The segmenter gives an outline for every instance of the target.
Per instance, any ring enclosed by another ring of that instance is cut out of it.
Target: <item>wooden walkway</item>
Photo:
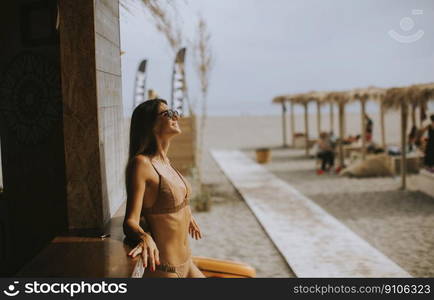
[[[412,277],[408,273],[386,256],[357,235],[343,224],[293,187],[273,174],[238,150],[211,150],[212,155],[219,166],[242,196],[269,236],[298,277]]]

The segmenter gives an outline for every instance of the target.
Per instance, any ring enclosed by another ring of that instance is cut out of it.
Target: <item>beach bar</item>
[[[412,115],[414,115],[415,107],[423,108],[427,106],[428,101],[433,100],[434,96],[434,83],[428,83],[430,84],[411,85],[413,86],[391,88],[386,91],[383,101],[383,107],[387,110],[392,109],[396,109],[400,110],[401,116],[401,154],[400,163],[401,185],[401,189],[406,189],[407,185],[407,155],[406,150],[408,146],[407,133],[408,114],[409,106],[413,106],[413,111]],[[412,117],[413,123],[415,125],[415,117]]]
[[[397,87],[385,89],[371,86],[367,88],[361,88],[345,91],[321,92],[312,92],[286,95],[275,97],[272,102],[277,103],[291,102],[291,131],[294,139],[294,130],[295,124],[293,112],[293,108],[294,104],[300,104],[304,106],[305,148],[306,154],[308,157],[310,148],[309,137],[308,110],[308,103],[312,101],[317,102],[317,129],[319,134],[321,131],[321,103],[330,103],[330,129],[333,130],[333,104],[338,105],[339,131],[339,139],[338,148],[339,166],[345,167],[343,140],[344,142],[346,132],[345,123],[345,105],[351,102],[359,101],[361,109],[361,131],[362,141],[361,152],[363,161],[366,157],[367,150],[366,143],[367,139],[366,106],[367,101],[371,100],[375,100],[379,102],[380,110],[380,119],[381,141],[382,147],[386,152],[386,140],[384,120],[386,111],[392,109],[399,109],[401,113],[401,156],[400,160],[401,186],[402,190],[406,188],[407,159],[406,150],[408,146],[407,136],[409,107],[411,110],[411,114],[412,126],[416,126],[416,109],[419,108],[421,117],[419,124],[423,122],[422,117],[429,101],[434,99],[434,83],[429,83],[402,87]]]

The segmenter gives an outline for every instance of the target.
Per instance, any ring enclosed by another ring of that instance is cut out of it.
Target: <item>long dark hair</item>
[[[129,193],[129,181],[132,162],[136,155],[141,154],[148,156],[152,156],[156,154],[157,148],[157,140],[153,129],[157,119],[159,106],[163,103],[167,105],[167,100],[157,98],[145,101],[138,105],[134,110],[131,119],[129,141],[129,150],[127,164],[125,170],[125,183],[127,194]]]

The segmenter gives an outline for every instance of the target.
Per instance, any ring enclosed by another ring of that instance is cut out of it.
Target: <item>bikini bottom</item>
[[[163,263],[159,265],[155,264],[156,270],[152,271],[147,267],[144,272],[142,277],[150,277],[173,278],[186,278],[191,265],[193,264],[191,257],[187,260],[187,261],[181,264],[177,265],[167,264],[169,263]]]

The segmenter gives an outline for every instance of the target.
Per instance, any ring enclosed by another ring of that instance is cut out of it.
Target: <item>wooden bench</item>
[[[126,243],[122,227],[124,216],[117,213],[102,232],[89,230],[62,235],[55,238],[35,257],[14,276],[21,277],[75,277],[118,278],[141,277],[143,271],[140,267],[141,257],[130,258],[126,254],[131,250],[131,246]],[[232,261],[215,259],[206,257],[194,256],[193,260],[202,271],[206,277],[225,277],[244,278],[256,276],[255,269],[245,263]],[[110,233],[109,237],[103,238],[97,237],[105,233]]]

